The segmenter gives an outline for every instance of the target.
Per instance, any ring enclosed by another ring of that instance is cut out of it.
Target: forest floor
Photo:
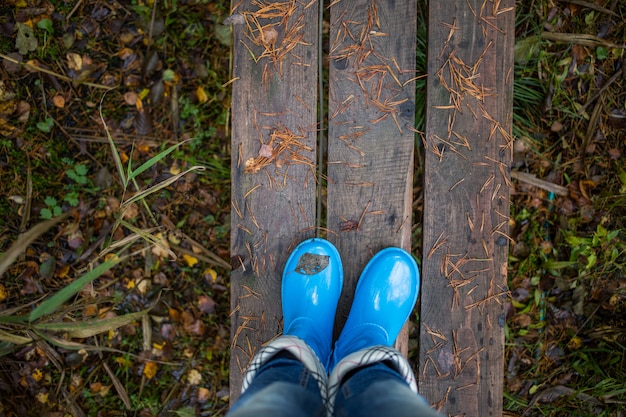
[[[0,416],[198,416],[223,415],[228,407],[229,350],[230,192],[230,27],[221,24],[229,15],[229,1],[111,1],[7,0],[0,7],[0,289]],[[626,4],[617,0],[584,0],[518,2],[516,23],[514,124],[515,146],[510,231],[509,286],[511,296],[506,325],[505,415],[624,415],[626,408],[626,64]],[[414,252],[420,258],[423,150],[417,139],[413,240]],[[425,69],[425,5],[421,4],[418,38],[418,68]],[[417,109],[416,128],[423,131],[424,111]],[[424,103],[424,83],[418,83],[417,103]],[[415,363],[418,349],[412,348],[409,358]]]

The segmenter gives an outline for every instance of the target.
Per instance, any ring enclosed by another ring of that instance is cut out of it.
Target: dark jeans
[[[229,411],[227,417],[325,417],[326,412],[317,382],[312,378],[308,369],[292,355],[286,352],[282,352],[261,367],[251,384]],[[356,370],[342,383],[335,401],[335,417],[377,417],[382,416],[405,417],[420,417],[441,416],[435,410],[431,409],[423,398],[413,392],[399,374],[383,363],[378,363]]]

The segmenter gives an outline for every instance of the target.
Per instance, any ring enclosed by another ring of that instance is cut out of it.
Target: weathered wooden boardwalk
[[[328,107],[325,119],[318,110],[320,47],[319,21],[320,3],[314,0],[273,2],[244,0],[236,3],[233,12],[232,174],[231,289],[231,400],[237,399],[246,365],[261,346],[282,332],[280,289],[282,268],[291,249],[304,238],[320,235],[335,243],[344,259],[345,281],[335,330],[339,331],[347,315],[360,271],[374,253],[388,245],[411,249],[411,224],[423,221],[422,291],[420,317],[420,363],[417,367],[420,392],[447,415],[496,416],[502,415],[503,334],[509,200],[509,163],[511,155],[512,66],[514,10],[512,1],[456,0],[429,4],[427,131],[418,136],[414,130],[415,82],[416,0],[338,0],[322,5],[330,8]],[[412,218],[413,155],[416,138],[426,147],[424,220]],[[406,353],[407,333],[403,332],[396,346]],[[326,157],[318,158],[318,146]]]

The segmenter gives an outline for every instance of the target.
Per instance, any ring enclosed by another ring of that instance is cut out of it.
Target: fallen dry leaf
[[[68,68],[72,70],[79,71],[82,69],[83,65],[83,59],[79,54],[71,52],[70,52],[66,54]]]
[[[197,98],[199,103],[206,103],[208,100],[209,99],[207,94],[202,86],[198,86],[196,90],[196,96]]]
[[[129,105],[135,106],[137,102],[138,98],[138,94],[135,92],[126,92],[124,95],[124,101]]]
[[[195,370],[197,369],[194,369],[190,370],[187,376],[187,381],[192,385],[197,385],[201,383],[202,381],[202,376],[199,371]]]
[[[52,101],[55,107],[60,108],[64,108],[65,106],[65,99],[62,95],[58,94],[57,94],[53,97]]]
[[[203,313],[210,314],[214,312],[216,303],[215,302],[212,298],[206,295],[201,295],[198,299],[198,306],[199,310],[203,312]]]
[[[198,401],[199,403],[203,403],[207,402],[210,398],[210,392],[207,388],[201,387],[199,388],[198,389]]]
[[[144,366],[142,374],[143,374],[146,378],[151,379],[156,375],[158,368],[157,364],[154,362],[148,361]]]
[[[183,258],[188,266],[191,267],[192,267],[198,263],[198,258],[195,257],[188,254],[184,254],[183,257]]]

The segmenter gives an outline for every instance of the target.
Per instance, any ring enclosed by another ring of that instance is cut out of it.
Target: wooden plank
[[[357,280],[367,261],[378,251],[391,245],[410,250],[411,211],[413,167],[415,96],[415,61],[417,8],[415,0],[383,2],[372,0],[344,1],[333,4],[331,8],[329,91],[327,226],[331,230],[328,238],[336,244],[344,260],[345,282],[337,316],[336,333],[340,331],[350,309]],[[406,354],[407,335],[405,330],[398,339],[397,347]]]
[[[482,416],[501,416],[504,342],[509,210],[509,170],[512,152],[511,134],[512,112],[514,17],[514,2],[510,0],[489,2],[485,0],[452,0],[451,2],[429,2],[428,91],[425,141],[424,248],[421,315],[419,391],[431,402],[435,404],[447,415]]]
[[[231,329],[230,398],[233,403],[239,396],[244,371],[253,356],[263,344],[277,336],[282,330],[282,315],[280,295],[282,269],[290,251],[300,240],[314,236],[316,183],[315,166],[317,143],[318,2],[304,3],[295,1],[261,2],[246,0],[238,3],[231,20],[233,24],[233,67],[232,114],[232,184],[231,251],[233,270],[231,274]]]

